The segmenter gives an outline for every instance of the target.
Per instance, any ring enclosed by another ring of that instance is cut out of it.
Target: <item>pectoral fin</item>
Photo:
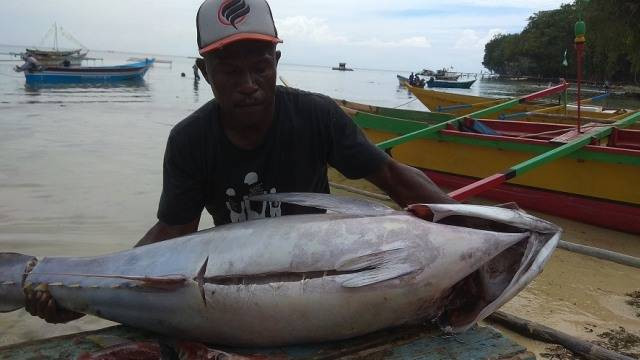
[[[413,273],[423,269],[418,261],[413,260],[410,251],[404,248],[395,248],[352,258],[345,259],[338,263],[337,268],[338,271],[358,271],[344,276],[342,282],[342,286],[354,288],[379,283]]]

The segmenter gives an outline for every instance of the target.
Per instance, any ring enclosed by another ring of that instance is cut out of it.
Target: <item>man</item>
[[[34,56],[28,54],[24,54],[20,56],[24,62],[24,64],[20,66],[15,66],[13,71],[20,72],[24,71],[29,72],[33,72],[39,70],[42,66]]]
[[[197,60],[192,67],[194,75],[195,80],[200,80],[200,77],[198,71],[198,69]]]
[[[203,58],[197,65],[211,87],[215,98],[175,126],[168,139],[164,158],[163,187],[158,212],[158,221],[135,246],[141,246],[197,232],[202,209],[207,208],[217,226],[237,221],[273,216],[314,212],[318,210],[273,202],[258,202],[247,200],[251,195],[278,192],[329,192],[327,165],[332,166],[349,178],[365,178],[379,187],[401,206],[413,203],[447,203],[454,202],[418,170],[399,163],[370,143],[349,117],[327,96],[276,86],[276,67],[281,55],[276,46],[279,41],[269,6],[264,0],[240,0],[236,1],[206,0],[200,7],[197,17],[197,30],[199,50]],[[28,294],[27,310],[52,322],[69,320],[80,315],[57,308],[49,294],[40,292],[39,298]]]

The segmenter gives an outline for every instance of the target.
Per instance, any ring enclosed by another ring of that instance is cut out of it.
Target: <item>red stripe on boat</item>
[[[515,201],[520,207],[570,219],[593,225],[631,233],[640,234],[640,206],[615,202],[541,189],[503,183],[497,187],[486,190],[479,197],[499,202],[508,202]],[[478,179],[428,170],[423,170],[435,183],[442,187],[453,189],[459,189],[475,182]]]

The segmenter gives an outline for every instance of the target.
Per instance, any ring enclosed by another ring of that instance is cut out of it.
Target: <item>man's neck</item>
[[[232,116],[223,112],[221,119],[224,132],[230,142],[239,148],[246,150],[251,150],[256,148],[263,143],[267,134],[273,123],[274,106],[272,106],[270,111],[267,111],[265,116],[258,121],[248,124],[244,124],[240,121],[236,121]]]

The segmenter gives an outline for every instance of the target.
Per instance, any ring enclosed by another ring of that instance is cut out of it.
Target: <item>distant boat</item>
[[[27,84],[54,84],[87,83],[114,82],[123,81],[140,80],[154,63],[155,59],[151,58],[144,61],[122,65],[112,66],[84,67],[43,67],[39,69],[33,69],[24,71]]]
[[[461,75],[460,73],[450,71],[445,68],[435,71],[433,71],[428,69],[424,69],[418,74],[424,76],[435,77],[436,80],[440,80],[457,81]]]
[[[134,61],[136,62],[143,61],[147,58],[135,57],[130,57],[126,60],[129,61]],[[172,64],[172,60],[168,60],[156,59],[154,63],[157,63]]]
[[[81,49],[63,51],[57,50],[26,49],[22,56],[33,56],[42,66],[55,66],[62,65],[66,61],[68,61],[70,66],[79,66],[86,57],[88,53],[88,51]]]
[[[463,81],[455,81],[441,80],[437,80],[432,77],[426,83],[429,88],[456,88],[469,89],[473,84],[477,80]]]
[[[460,75],[459,73],[453,72],[443,68],[443,69],[437,71],[435,75],[435,79],[438,80],[452,81],[456,81],[459,79]]]
[[[77,66],[81,65],[81,62],[87,58],[88,50],[74,38],[55,23],[54,23],[45,36],[46,39],[53,32],[53,47],[49,49],[26,48],[24,53],[18,54],[22,57],[28,57],[30,56],[36,59],[41,66],[61,66],[66,63],[69,66]],[[62,50],[58,48],[58,33],[78,44],[81,48],[68,50]]]
[[[353,69],[349,68],[346,67],[346,63],[342,62],[340,62],[338,67],[333,67],[332,70],[345,71],[353,71]]]

